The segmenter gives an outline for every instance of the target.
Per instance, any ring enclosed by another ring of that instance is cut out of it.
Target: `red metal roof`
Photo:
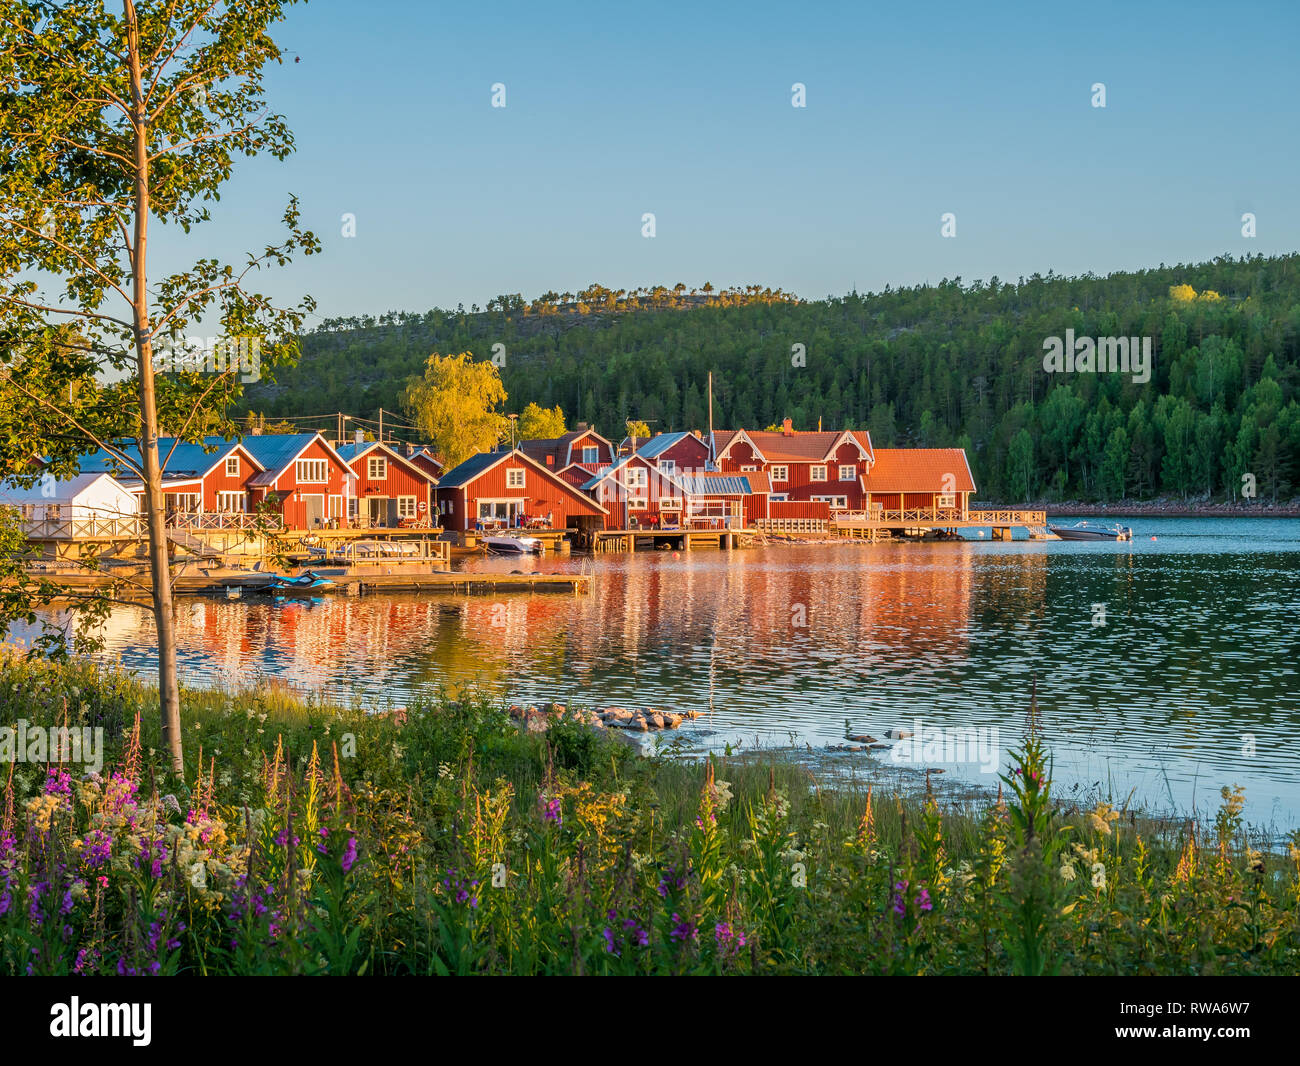
[[[865,479],[866,491],[874,493],[891,492],[975,492],[975,487],[964,450],[960,449],[875,449],[875,465]]]

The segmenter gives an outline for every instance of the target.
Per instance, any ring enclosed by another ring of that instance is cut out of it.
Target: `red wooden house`
[[[595,474],[583,486],[583,491],[595,497],[607,511],[606,529],[738,528],[750,524],[751,511],[765,517],[768,486],[764,474],[729,475],[703,470],[681,470],[668,473],[661,469],[654,457],[637,453],[624,456],[618,463]]]
[[[585,423],[579,422],[576,429],[556,438],[521,441],[518,449],[549,469],[559,472],[573,463],[580,463],[584,465],[603,465],[612,464],[615,458],[613,445]]]
[[[342,527],[347,525],[347,500],[351,487],[352,473],[349,466],[332,446],[318,433],[248,436],[242,442],[253,457],[263,466],[263,470],[247,481],[251,509],[266,501],[271,502],[281,514],[286,530],[311,530],[334,524]]]
[[[865,480],[871,507],[887,511],[927,510],[954,511],[962,518],[968,513],[970,498],[976,490],[964,449],[876,449],[874,465]]]
[[[709,468],[711,457],[708,443],[695,433],[677,432],[657,435],[634,446],[630,453],[651,460],[656,468],[669,475],[686,470],[703,471]]]
[[[347,520],[349,526],[388,527],[427,522],[434,518],[435,503],[433,493],[437,478],[420,465],[382,442],[363,442],[340,445],[336,450],[350,468],[353,479],[347,498]]]
[[[867,502],[866,478],[874,461],[872,446],[867,431],[795,431],[787,418],[781,431],[719,431],[714,434],[715,462],[719,471],[725,473],[761,472],[768,476],[771,501],[825,501],[831,510],[864,510]]]
[[[416,465],[436,479],[440,477],[445,469],[445,465],[429,448],[417,447],[407,457]]]
[[[169,515],[213,515],[241,513],[250,509],[246,482],[265,469],[244,444],[212,435],[197,443],[176,442],[174,438],[159,438],[159,457],[163,465],[165,507]],[[118,461],[105,450],[81,458],[79,466],[82,473],[103,472],[113,474],[122,486],[139,496],[143,510],[143,484],[139,479],[123,472]],[[121,449],[133,462],[140,463],[138,448],[133,443]]]
[[[448,530],[469,531],[481,528],[516,527],[522,522],[544,521],[546,528],[601,528],[606,518],[605,508],[543,464],[519,449],[480,453],[444,473],[435,491],[439,509],[439,523]]]

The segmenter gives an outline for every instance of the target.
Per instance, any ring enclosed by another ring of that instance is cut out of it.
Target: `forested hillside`
[[[328,322],[303,338],[303,359],[276,384],[249,390],[245,407],[280,417],[340,411],[373,418],[380,407],[399,412],[402,387],[432,353],[472,352],[477,359],[498,357],[512,412],[532,401],[590,423],[617,440],[627,419],[646,420],[654,432],[707,426],[706,375],[714,373],[714,425],[762,428],[789,416],[797,428],[868,428],[876,445],[965,446],[984,499],[1241,496],[1243,474],[1254,474],[1260,498],[1288,498],[1300,483],[1300,377],[1300,255],[1230,259],[1099,277],[1034,276],[1016,283],[960,281],[804,302],[757,286],[720,294],[677,287],[630,295],[595,286],[577,295],[549,293],[530,303],[517,296],[495,297],[486,311],[443,310]],[[1156,362],[1149,383],[1135,383],[1131,374],[1046,373],[1043,340],[1069,330],[1082,337],[1151,337]]]

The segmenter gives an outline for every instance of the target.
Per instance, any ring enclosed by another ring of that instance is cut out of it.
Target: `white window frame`
[[[526,488],[526,471],[522,468],[509,468],[506,472],[506,489],[522,489]]]
[[[225,463],[225,475],[229,477],[240,477],[240,468],[238,456],[231,456],[226,458]]]
[[[815,495],[810,498],[815,502],[826,502],[832,510],[847,510],[847,496],[819,495]]]
[[[826,465],[822,464],[810,466],[810,481],[815,482],[826,482],[828,469]]]
[[[856,467],[852,464],[839,464],[839,476],[838,480],[842,482],[851,482],[857,480],[857,472]]]
[[[941,493],[936,496],[936,508],[952,508],[956,507],[956,497],[954,493]]]
[[[241,490],[221,490],[216,493],[216,505],[218,513],[245,513],[247,509],[247,494]],[[237,505],[232,506],[232,502]]]
[[[417,514],[417,497],[414,495],[402,495],[396,497],[396,511],[398,519],[414,518]]]
[[[343,496],[340,494],[332,494],[328,497],[327,506],[327,518],[332,519],[341,519],[344,517]]]
[[[662,511],[679,511],[683,509],[683,501],[681,497],[661,497],[659,501],[659,509]]]
[[[649,480],[648,477],[649,471],[643,467],[631,467],[626,471],[625,484],[629,489],[644,489],[648,487]]]
[[[771,482],[782,482],[784,483],[789,481],[789,473],[787,465],[774,465],[770,468]]]
[[[328,462],[324,459],[298,459],[295,465],[295,481],[300,484],[326,484],[328,480]],[[318,472],[320,476],[315,476]]]
[[[638,497],[636,498],[629,498],[627,505],[629,511],[643,511],[649,509],[649,502],[647,498]]]
[[[372,456],[367,458],[367,479],[372,481],[381,480],[386,480],[388,476],[387,468],[388,464],[387,458],[382,456]]]
[[[658,467],[660,471],[666,474],[675,474],[676,470],[676,464],[675,460],[669,459],[662,459],[658,461]]]
[[[599,446],[584,445],[581,452],[582,456],[581,462],[585,465],[595,464],[599,462]]]
[[[751,472],[758,472],[760,469],[758,465],[750,464],[742,465],[740,469],[742,473]]]
[[[778,494],[774,493],[769,495],[769,500],[772,502],[786,502],[788,499],[788,494],[784,493]]]

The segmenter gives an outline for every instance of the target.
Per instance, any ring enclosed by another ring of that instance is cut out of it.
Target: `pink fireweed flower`
[[[892,909],[896,914],[901,916],[905,914],[906,906],[904,894],[908,887],[908,883],[905,879],[894,884],[894,894],[892,902]]]
[[[922,887],[919,892],[914,898],[914,902],[918,909],[925,912],[932,910],[933,905],[927,889]]]
[[[355,837],[350,837],[345,847],[344,852],[341,858],[341,865],[343,873],[349,873],[356,861],[357,857],[357,842]]]

